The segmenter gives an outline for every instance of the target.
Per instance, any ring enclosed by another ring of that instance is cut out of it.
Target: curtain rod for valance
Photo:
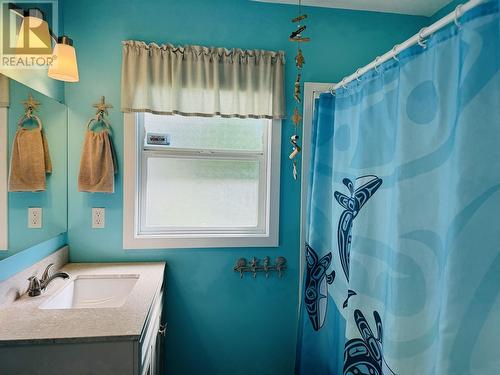
[[[242,57],[260,57],[268,56],[280,61],[283,65],[285,62],[285,52],[280,50],[276,51],[271,50],[255,49],[228,48],[222,47],[212,47],[197,45],[175,45],[168,43],[160,44],[154,43],[156,42],[147,43],[143,41],[135,40],[122,40],[122,46],[134,47],[146,50],[154,50],[176,52],[183,54],[185,52],[193,52],[197,55],[216,55],[229,57],[233,55],[239,55]]]
[[[381,56],[379,56],[369,64],[361,68],[356,70],[356,72],[344,78],[338,83],[333,86],[330,90],[333,94],[338,89],[342,87],[345,88],[345,85],[371,70],[375,69],[383,63],[393,58],[397,59],[397,55],[406,49],[418,44],[425,47],[425,38],[431,35],[453,22],[458,26],[460,26],[459,19],[467,12],[482,3],[484,0],[471,0],[466,3],[458,5],[454,11],[427,27],[422,28],[419,33],[418,33],[404,42],[396,45],[388,52]]]

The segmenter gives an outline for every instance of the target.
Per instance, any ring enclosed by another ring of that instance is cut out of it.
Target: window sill
[[[226,248],[249,247],[279,247],[278,233],[274,235],[247,235],[243,236],[239,235],[209,236],[198,237],[190,236],[165,236],[143,235],[124,235],[123,242],[124,249],[170,249],[193,248]]]

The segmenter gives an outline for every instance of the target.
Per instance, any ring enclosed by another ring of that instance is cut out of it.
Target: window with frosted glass
[[[143,233],[227,233],[258,233],[264,230],[266,223],[267,201],[268,139],[270,120],[209,117],[192,117],[157,115],[145,113],[142,118],[142,142],[141,159],[142,167],[140,187],[140,228]],[[161,144],[151,142],[151,134],[169,140]]]

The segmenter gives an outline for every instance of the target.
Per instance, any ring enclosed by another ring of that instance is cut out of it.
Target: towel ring
[[[94,122],[94,125],[98,123],[104,124],[105,131],[111,134],[112,132],[111,124],[109,122],[106,118],[108,114],[108,108],[114,108],[111,104],[106,103],[105,96],[101,96],[100,102],[92,106],[97,109],[94,117],[90,119],[87,123],[87,130],[90,131],[92,130],[92,125]]]
[[[95,117],[90,119],[87,123],[87,130],[90,131],[92,130],[92,126],[98,123],[104,124],[104,126],[105,130],[109,133],[112,133],[112,129],[110,123],[102,116],[97,116]]]
[[[23,126],[26,121],[31,119],[36,121],[39,129],[42,130],[43,127],[40,119],[38,116],[31,113],[26,113],[26,114],[22,116],[18,122],[18,128],[23,128]]]

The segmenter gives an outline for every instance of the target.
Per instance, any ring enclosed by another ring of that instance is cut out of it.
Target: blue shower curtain
[[[311,170],[308,189],[308,219],[305,250],[305,266],[296,368],[297,374],[372,375],[382,374],[425,375],[500,374],[500,48],[499,1],[494,0],[475,8],[462,17],[458,26],[454,24],[430,37],[425,46],[414,46],[332,95],[326,92],[316,101],[313,125]]]

